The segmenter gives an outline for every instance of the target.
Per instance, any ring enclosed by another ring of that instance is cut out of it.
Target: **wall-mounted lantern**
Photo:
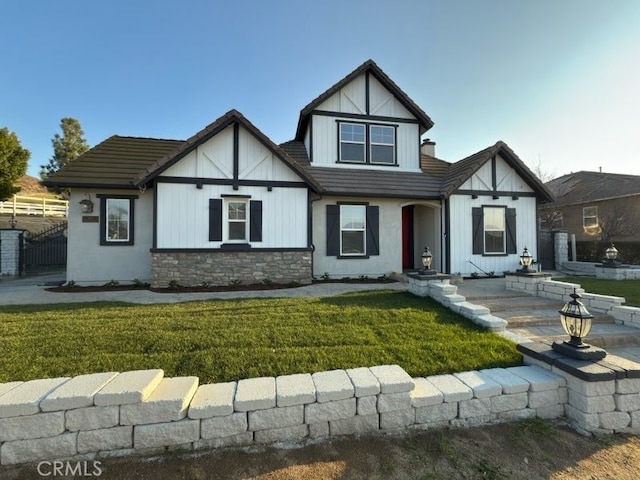
[[[94,204],[91,199],[89,194],[87,194],[87,198],[79,202],[79,203],[81,207],[81,213],[84,214],[88,214],[93,212]]]

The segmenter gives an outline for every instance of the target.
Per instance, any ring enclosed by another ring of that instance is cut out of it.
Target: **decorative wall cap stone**
[[[422,377],[413,378],[414,388],[411,393],[411,405],[415,408],[431,406],[443,403],[444,396],[442,392],[435,387],[430,381]]]
[[[188,413],[189,418],[196,419],[229,415],[234,412],[234,399],[238,382],[228,382],[226,383],[208,384],[199,386],[191,402]]]
[[[557,368],[574,376],[588,382],[596,382],[624,378],[640,378],[640,364],[609,354],[603,359],[595,362],[591,361],[578,360],[567,357],[553,350],[550,345],[543,343],[531,342],[529,343],[517,345],[517,349],[524,355],[540,361]]]
[[[427,377],[427,380],[432,383],[435,387],[443,393],[444,402],[448,403],[457,402],[461,400],[467,400],[473,398],[473,390],[456,377],[453,375],[446,375],[439,375]]]
[[[3,383],[5,384],[0,384],[0,397],[14,388],[25,382],[17,381],[13,381],[15,382]]]
[[[140,370],[121,373],[112,380],[101,390],[94,395],[94,405],[99,406],[121,405],[141,402],[146,399],[155,389],[164,377],[164,371],[160,369],[155,369],[151,370]]]
[[[510,372],[510,369],[498,368],[488,369],[480,370],[481,374],[492,379],[496,382],[501,385],[503,394],[507,394],[507,395],[520,393],[528,391],[530,385],[528,381]]]
[[[456,377],[472,389],[475,398],[483,398],[500,395],[502,392],[502,386],[489,377],[485,376],[478,372],[471,371],[467,372],[457,373],[453,375]]]
[[[384,365],[371,367],[370,370],[380,383],[380,393],[391,393],[410,392],[414,387],[413,379],[398,365]]]
[[[234,404],[235,411],[242,411],[257,410],[271,408],[276,406],[276,383],[274,377],[259,377],[257,378],[245,379],[238,381]]]
[[[565,379],[548,371],[536,366],[520,366],[510,368],[509,371],[518,376],[524,379],[530,383],[529,392],[536,392],[555,389],[566,385]]]
[[[319,372],[312,374],[312,378],[315,385],[317,401],[321,403],[346,399],[354,396],[354,386],[346,372],[343,370],[334,370],[330,371]]]
[[[34,414],[40,411],[39,405],[43,398],[47,396],[52,391],[70,379],[66,378],[43,379],[33,380],[25,382],[13,388],[0,397],[0,418]]]
[[[93,406],[94,402],[94,395],[99,391],[110,381],[119,374],[116,372],[100,373],[76,376],[53,391],[42,400],[40,404],[41,411],[71,410],[72,409]]]
[[[284,407],[316,402],[316,389],[311,374],[294,374],[276,377],[276,403],[278,407]]]
[[[198,387],[199,377],[186,377],[164,378],[156,388],[144,401],[135,404],[121,405],[120,410],[120,425],[133,425],[157,423],[180,420],[186,416],[189,404]]]
[[[360,367],[359,368],[347,369],[346,372],[350,379],[354,387],[356,397],[361,397],[373,395],[380,393],[380,383],[378,379],[368,367]]]

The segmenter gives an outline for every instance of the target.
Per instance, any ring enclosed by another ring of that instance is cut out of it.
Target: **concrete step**
[[[547,326],[560,325],[560,316],[557,310],[530,310],[526,311],[497,312],[491,311],[493,315],[500,317],[508,322],[508,328],[534,326]],[[595,324],[611,324],[615,323],[615,319],[609,315],[603,314],[595,314],[592,322]]]
[[[597,323],[592,326],[592,330],[586,339],[587,343],[603,348],[613,347],[640,346],[640,329],[616,324],[603,324]],[[570,339],[564,331],[558,321],[557,325],[516,327],[508,328],[508,332],[528,338],[533,341],[542,342],[564,341]]]

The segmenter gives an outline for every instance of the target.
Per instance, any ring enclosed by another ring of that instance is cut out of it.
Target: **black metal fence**
[[[21,235],[20,240],[20,274],[22,275],[63,269],[66,268],[67,256],[67,222],[62,222],[34,235]]]

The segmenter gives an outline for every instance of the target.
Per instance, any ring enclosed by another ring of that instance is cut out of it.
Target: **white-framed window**
[[[240,242],[244,243],[248,241],[248,199],[233,199],[225,200],[225,210],[226,240],[229,242]]]
[[[365,156],[365,146],[366,142],[365,133],[365,127],[363,124],[347,123],[340,123],[339,127],[340,131],[339,135],[340,141],[340,161],[353,162],[359,162],[363,163],[366,161]]]
[[[370,125],[370,162],[378,164],[395,165],[395,128],[391,126],[374,125]]]
[[[97,195],[101,198],[100,215],[100,245],[107,246],[134,245],[134,201],[137,196],[119,196]]]
[[[585,229],[596,228],[598,227],[598,211],[597,206],[591,206],[587,207],[583,207],[583,226]]]
[[[366,255],[366,205],[340,205],[340,256],[361,256]]]
[[[505,208],[483,207],[484,250],[485,254],[506,254],[506,231]]]

